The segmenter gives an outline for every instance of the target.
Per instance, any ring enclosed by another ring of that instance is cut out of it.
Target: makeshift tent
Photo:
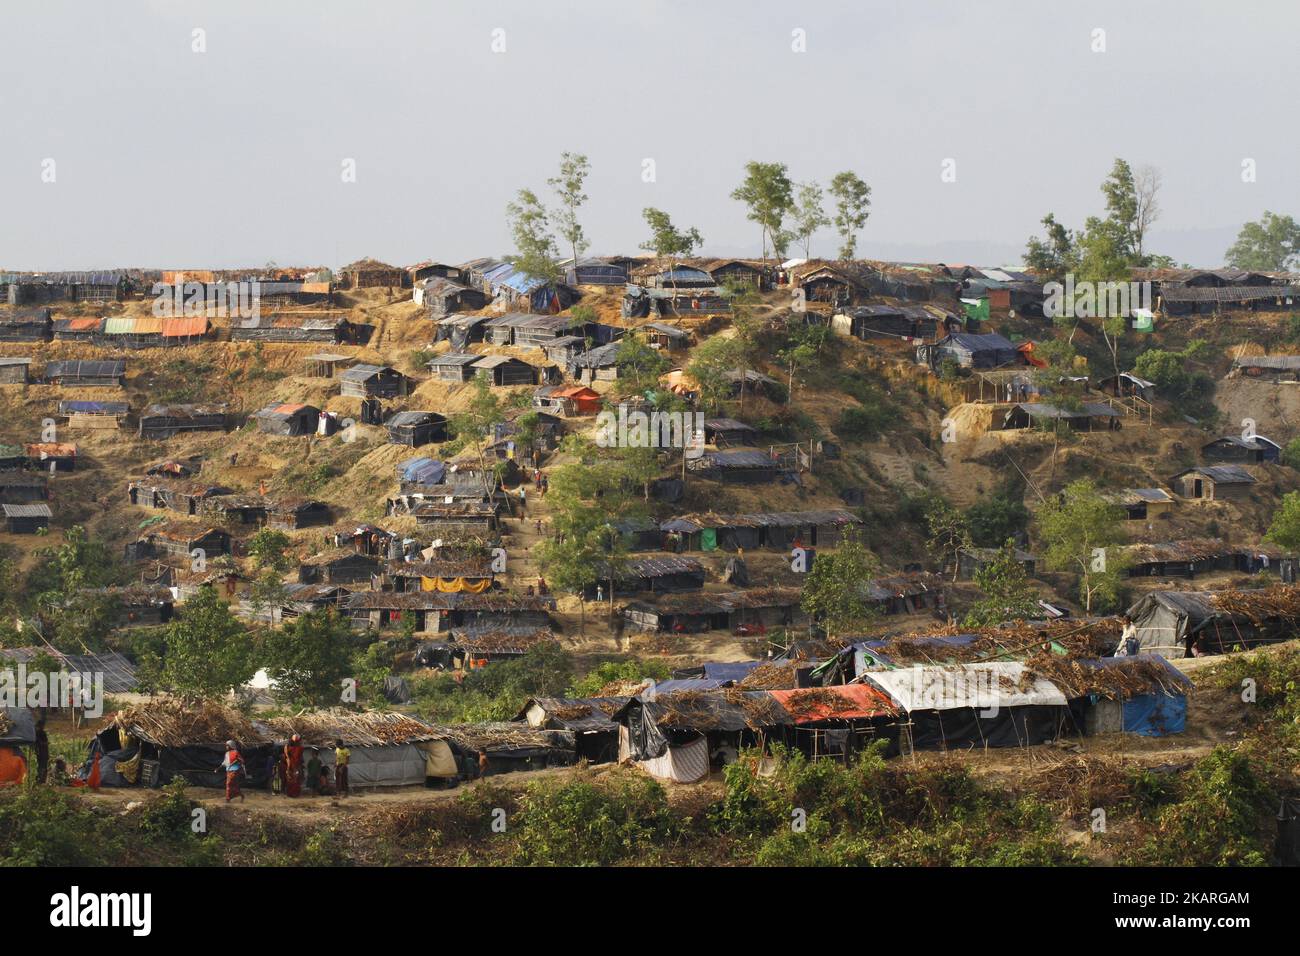
[[[1025,664],[1018,662],[990,662],[941,667],[921,667],[864,673],[863,680],[885,693],[909,717],[900,734],[900,750],[1023,746],[1054,740],[1068,721],[1067,701],[1060,689],[1046,680],[1026,672]]]
[[[1286,585],[1272,588],[1244,591],[1150,591],[1128,609],[1127,616],[1133,623],[1133,636],[1140,651],[1175,658],[1223,653],[1291,639],[1300,620],[1300,589]]]
[[[422,785],[426,779],[429,762],[445,767],[449,753],[445,739],[436,729],[407,714],[330,710],[269,719],[264,724],[281,743],[295,733],[299,734],[306,748],[319,749],[322,765],[334,767],[334,742],[341,739],[351,752],[349,763],[349,786],[363,788],[370,787]]]

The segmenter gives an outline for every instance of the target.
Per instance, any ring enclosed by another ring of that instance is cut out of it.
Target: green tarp
[[[710,528],[705,528],[700,532],[701,542],[701,550],[706,551],[717,550],[717,534],[716,529]]]

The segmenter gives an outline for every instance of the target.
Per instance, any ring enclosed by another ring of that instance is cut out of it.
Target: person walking
[[[240,781],[244,771],[244,761],[235,740],[227,740],[226,745],[226,752],[222,764],[215,772],[220,772],[223,768],[226,774],[225,789],[227,804],[236,796],[243,802],[245,798],[241,790]]]

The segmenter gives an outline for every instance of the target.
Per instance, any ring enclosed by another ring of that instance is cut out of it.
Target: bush
[[[1136,863],[1161,866],[1183,866],[1268,865],[1270,854],[1264,835],[1276,797],[1258,776],[1245,753],[1220,746],[1196,764],[1180,781],[1180,799],[1160,810],[1156,818],[1157,830],[1136,852]]]
[[[628,774],[600,785],[580,779],[562,784],[544,783],[530,785],[522,799],[515,857],[518,864],[557,866],[605,866],[628,860],[643,862],[646,854],[654,851],[673,835],[674,825],[664,788],[652,779]]]

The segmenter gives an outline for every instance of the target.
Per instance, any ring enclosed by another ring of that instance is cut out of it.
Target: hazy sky
[[[402,265],[426,258],[459,260],[511,250],[503,208],[521,185],[543,190],[563,150],[585,152],[593,164],[583,218],[595,253],[632,252],[647,234],[639,213],[650,204],[701,230],[710,254],[757,253],[759,233],[730,195],[748,159],[786,162],[797,182],[853,168],[873,187],[873,210],[858,248],[871,257],[998,263],[1015,261],[1047,210],[1072,226],[1102,207],[1098,186],[1116,155],[1163,171],[1162,215],[1149,246],[1198,265],[1216,264],[1242,222],[1268,209],[1300,215],[1300,128],[1294,121],[1299,71],[1300,4],[1287,0],[1066,2],[639,0],[453,2],[8,0],[0,58],[0,269],[342,264],[367,254]],[[206,30],[206,53],[192,52],[194,28]],[[827,232],[812,253],[833,254],[835,238]],[[1256,182],[1242,182],[1242,160],[1255,160]],[[956,183],[940,181],[946,158],[956,162]],[[356,182],[342,182],[343,161],[356,160]],[[654,159],[656,182],[642,182],[644,159]],[[806,32],[806,53],[791,50],[796,29]],[[1092,52],[1096,28],[1104,29],[1106,52]],[[41,181],[47,159],[54,159],[54,183]],[[504,31],[505,53],[491,50],[497,29]]]

